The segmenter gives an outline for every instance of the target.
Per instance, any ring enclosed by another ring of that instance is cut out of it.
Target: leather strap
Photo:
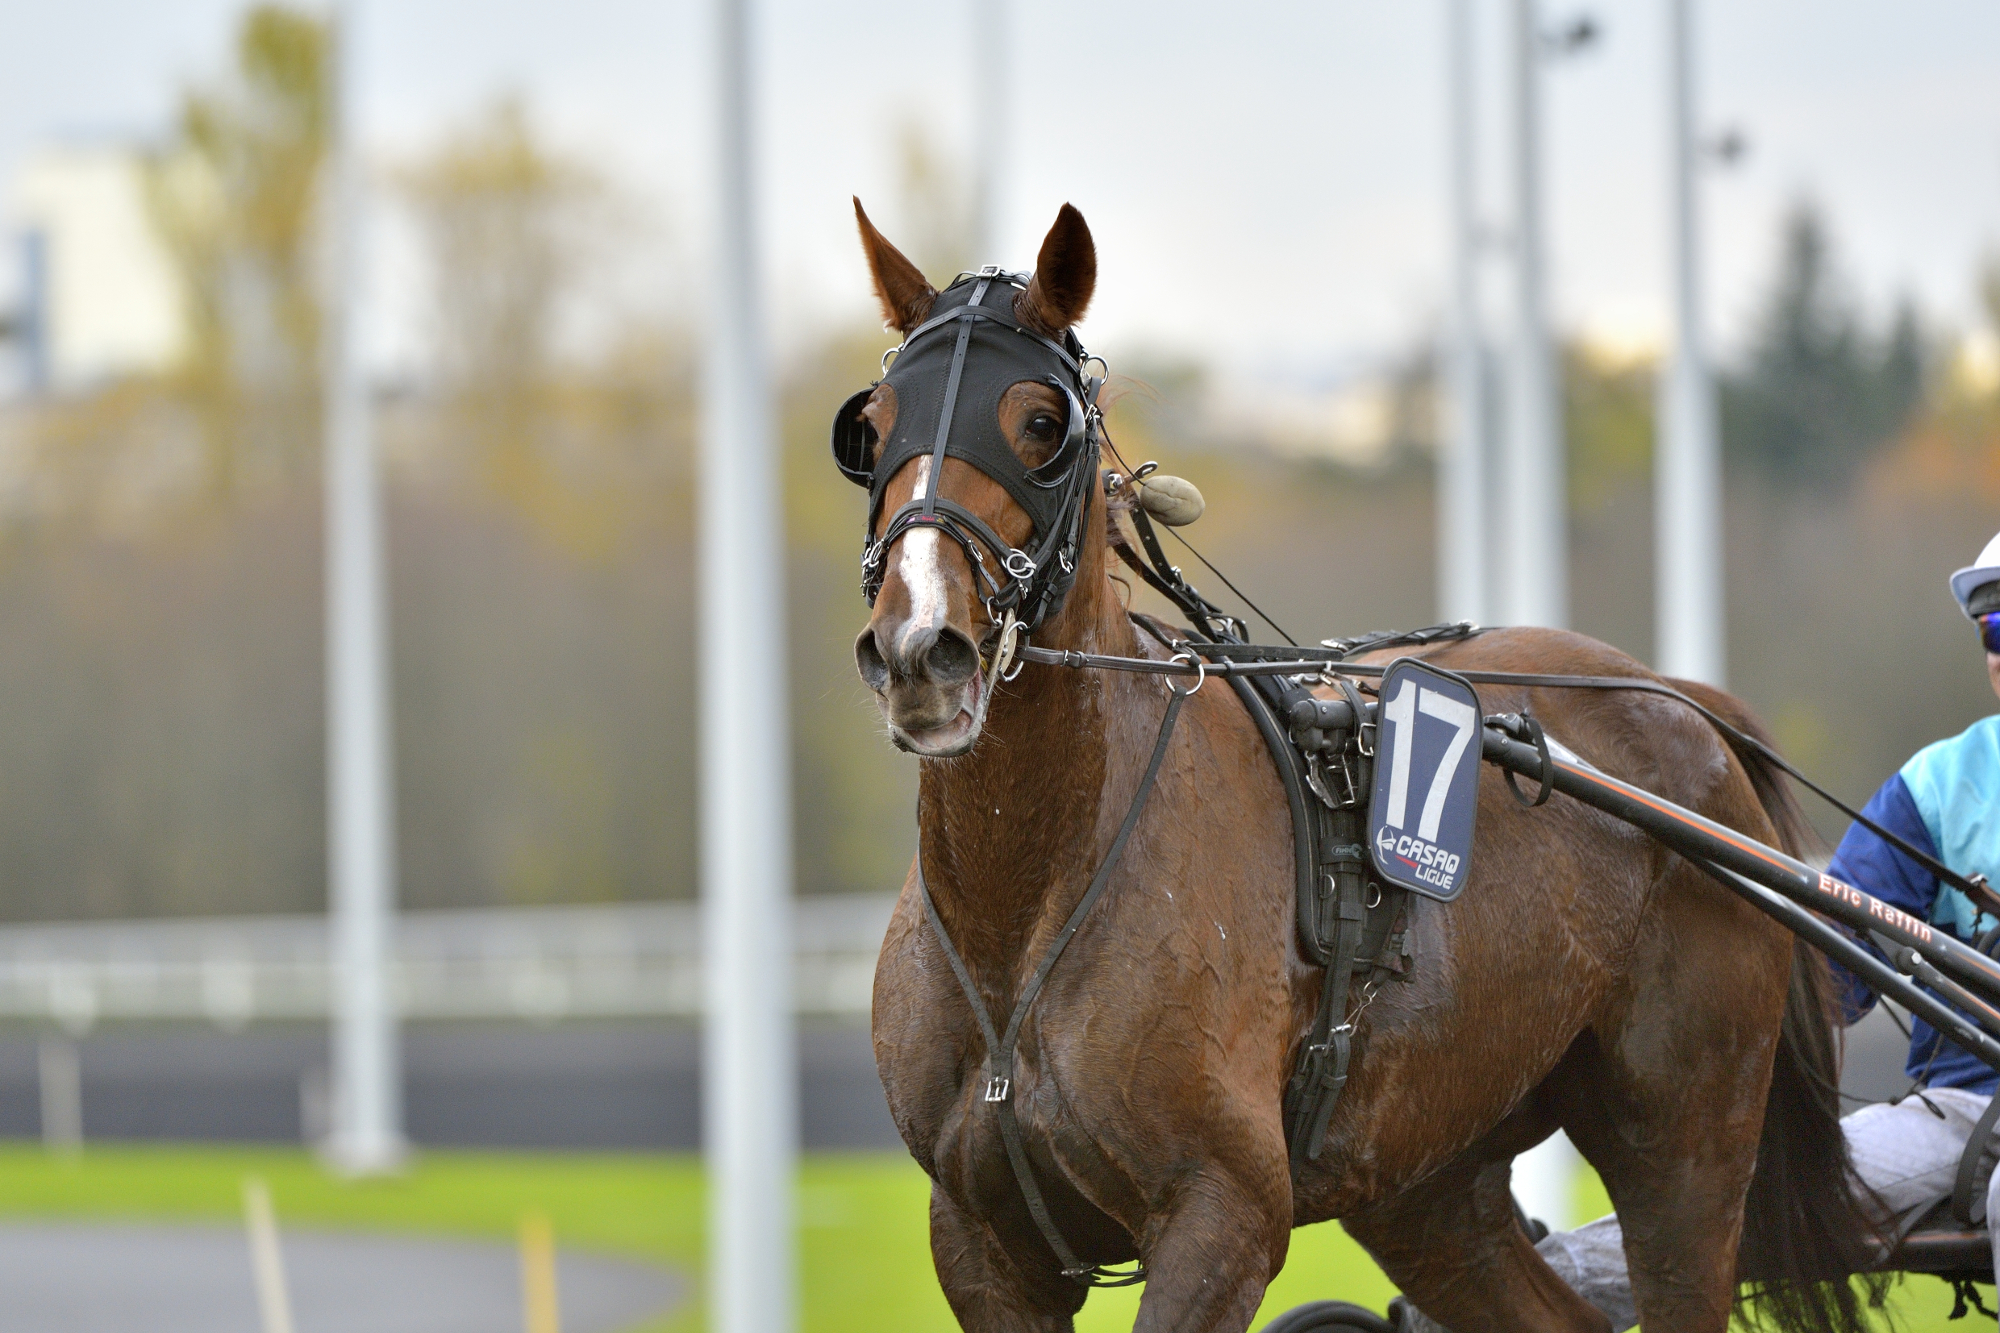
[[[1285,1104],[1291,1160],[1295,1171],[1308,1160],[1317,1160],[1323,1148],[1326,1129],[1348,1075],[1354,1022],[1346,1013],[1355,972],[1369,967],[1369,960],[1356,957],[1370,916],[1365,902],[1366,852],[1360,844],[1360,812],[1346,807],[1326,812],[1319,846],[1326,868],[1319,873],[1332,884],[1335,916],[1320,1004],[1301,1051],[1297,1069],[1286,1088]]]
[[[1081,379],[1083,374],[1081,361],[1072,350],[1020,323],[1011,310],[1011,301],[996,307],[980,307],[976,296],[968,305],[952,308],[928,320],[906,336],[903,342],[895,351],[900,352],[927,334],[958,319],[981,319],[1009,328],[1041,345],[1060,359],[1064,365]],[[1017,294],[1024,289],[1010,285],[1012,292]],[[1006,280],[1008,275],[996,275]]]
[[[1531,799],[1523,794],[1517,784],[1514,772],[1510,769],[1503,769],[1503,779],[1514,800],[1524,809],[1534,809],[1546,804],[1553,794],[1555,770],[1545,730],[1537,719],[1525,709],[1519,716],[1522,725],[1536,750],[1539,762],[1539,789],[1535,797]]]
[[[1980,1225],[1986,1222],[1986,1200],[1983,1194],[1976,1194],[1978,1168],[1985,1151],[1992,1139],[1996,1121],[2000,1121],[2000,1094],[1996,1094],[1989,1102],[1968,1140],[1957,1167],[1951,1202],[1952,1213],[1960,1221],[1968,1225]]]
[[[1017,1040],[1026,1016],[1050,972],[1107,886],[1153,789],[1181,709],[1194,691],[1171,690],[1154,749],[1125,817],[1101,866],[1016,1000],[1004,1034],[997,1034],[988,1008],[935,908],[918,857],[917,886],[928,920],[977,1019],[987,1048],[988,1080],[981,1100],[996,1107],[1000,1131],[1012,1169],[1034,1222],[1062,1266],[1063,1275],[1086,1286],[1123,1286],[1145,1281],[1144,1264],[1129,1272],[1116,1272],[1081,1261],[1064,1238],[1049,1211],[1029,1163],[1012,1093]]]
[[[977,309],[990,284],[990,279],[980,279],[967,306],[951,312],[950,318],[961,320],[948,376],[932,453],[927,486],[922,512],[928,516],[935,512],[944,457],[975,317],[969,313]]]

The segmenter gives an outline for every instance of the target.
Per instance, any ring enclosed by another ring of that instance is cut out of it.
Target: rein
[[[1548,688],[1647,692],[1675,700],[1700,714],[1734,749],[1755,754],[1967,896],[1984,911],[2000,916],[2000,895],[1982,878],[1961,875],[1846,803],[1804,774],[1777,750],[1735,726],[1701,702],[1663,682],[1643,678],[1464,670],[1453,673],[1475,683]],[[1357,640],[1357,647],[1329,647],[1325,649],[1170,640],[1169,647],[1219,659],[1204,663],[1205,674],[1227,677],[1281,677],[1316,674],[1332,684],[1331,676],[1381,677],[1386,666],[1345,661],[1346,653],[1424,642],[1423,635],[1473,627],[1464,623]],[[1172,675],[1194,674],[1195,669],[1182,663],[1023,647],[1016,650],[1017,658],[1042,665]]]

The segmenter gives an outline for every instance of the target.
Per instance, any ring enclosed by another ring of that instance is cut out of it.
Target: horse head
[[[964,275],[941,292],[873,227],[857,199],[856,221],[887,326],[904,336],[882,380],[850,398],[835,420],[834,453],[843,473],[871,491],[862,580],[873,614],[855,642],[856,661],[899,747],[931,758],[963,754],[975,743],[1017,638],[1058,612],[1078,573],[1085,516],[1098,481],[1097,379],[1071,328],[1083,315],[1095,287],[1096,261],[1092,237],[1080,213],[1065,204],[1043,243],[1032,276],[987,269]]]

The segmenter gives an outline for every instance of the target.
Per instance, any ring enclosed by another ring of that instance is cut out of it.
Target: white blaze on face
[[[898,571],[910,599],[910,613],[898,637],[899,653],[912,635],[929,630],[941,630],[946,621],[948,593],[938,554],[940,533],[926,526],[919,526],[906,533],[900,543]],[[924,494],[927,487],[932,459],[921,455],[918,460],[913,497]]]

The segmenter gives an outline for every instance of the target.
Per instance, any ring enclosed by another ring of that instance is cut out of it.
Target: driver
[[[1913,1015],[1907,1071],[1920,1091],[1897,1102],[1865,1106],[1842,1121],[1856,1173],[1900,1220],[1950,1195],[1968,1141],[2000,1082],[2000,1076]],[[1958,735],[1923,748],[1885,782],[1863,809],[1867,816],[1965,877],[1984,876],[2000,883],[2000,713],[1980,719]],[[1842,837],[1829,873],[1967,941],[1996,924],[1967,898],[1857,822]],[[1618,1221],[1612,1214],[1570,1232],[1551,1232],[1536,1247],[1551,1267],[1622,1332],[1638,1323]],[[1993,537],[1972,565],[1951,575],[1950,588],[1964,613],[1978,626],[1990,682],[2000,695],[2000,535]],[[1852,1025],[1874,1006],[1876,996],[1843,969],[1834,969],[1845,990],[1845,1020]],[[1399,1333],[1444,1333],[1437,1322],[1400,1298],[1390,1312]],[[1986,1217],[2000,1215],[2000,1171],[1985,1190]]]

